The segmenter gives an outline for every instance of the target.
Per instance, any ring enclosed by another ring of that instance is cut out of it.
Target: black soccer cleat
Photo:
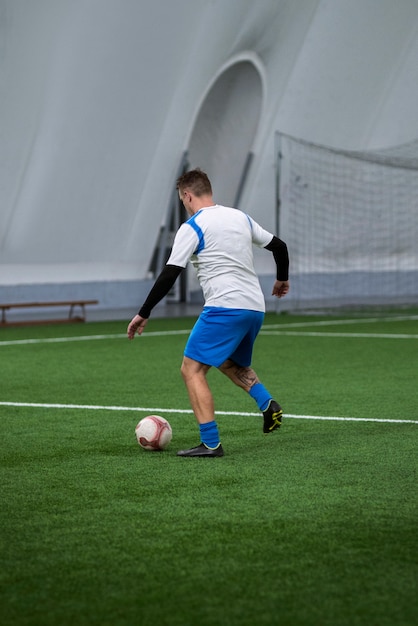
[[[281,427],[283,412],[281,406],[274,400],[270,400],[268,407],[263,413],[264,418],[263,431],[265,433],[269,433]]]
[[[177,452],[177,456],[188,457],[223,457],[224,453],[221,443],[215,448],[211,448],[207,447],[203,442],[199,446],[189,449],[185,450],[181,450]]]

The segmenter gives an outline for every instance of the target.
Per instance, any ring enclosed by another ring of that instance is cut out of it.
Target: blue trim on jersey
[[[253,229],[253,227],[251,219],[247,213],[246,215],[247,219],[250,225],[251,232]]]
[[[185,222],[187,223],[186,224],[190,225],[196,233],[199,239],[198,245],[194,252],[194,254],[198,254],[203,250],[205,246],[205,242],[203,232],[199,225],[195,222],[197,215],[201,212],[199,211]]]

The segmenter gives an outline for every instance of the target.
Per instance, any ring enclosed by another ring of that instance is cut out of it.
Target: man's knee
[[[183,357],[183,360],[180,369],[182,377],[185,381],[189,379],[194,376],[199,375],[205,376],[207,372],[210,368],[210,366],[204,364],[189,358],[190,357]]]
[[[230,359],[228,359],[218,367],[219,370],[226,375],[230,375],[228,374],[234,370],[234,369],[238,367],[236,363]]]
[[[184,357],[180,368],[180,371],[183,379],[186,380],[190,375],[190,365],[186,360]]]

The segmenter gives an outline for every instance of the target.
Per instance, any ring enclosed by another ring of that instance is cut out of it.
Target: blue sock
[[[205,444],[208,448],[215,449],[219,445],[220,441],[218,429],[216,421],[212,421],[204,424],[199,424],[200,434],[201,438],[201,442]]]
[[[250,396],[256,401],[258,408],[262,411],[266,410],[270,401],[272,398],[271,394],[269,393],[262,383],[258,382],[249,391]]]

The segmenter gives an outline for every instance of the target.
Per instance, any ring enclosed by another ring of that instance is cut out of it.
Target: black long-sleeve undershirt
[[[284,281],[288,281],[289,259],[287,245],[282,240],[275,236],[274,235],[271,241],[264,249],[271,251],[273,254],[277,269],[276,276],[277,280]]]
[[[166,265],[161,272],[148,295],[144,303],[138,313],[142,318],[149,318],[151,311],[170,291],[181,272],[184,268],[179,266],[171,265]]]

